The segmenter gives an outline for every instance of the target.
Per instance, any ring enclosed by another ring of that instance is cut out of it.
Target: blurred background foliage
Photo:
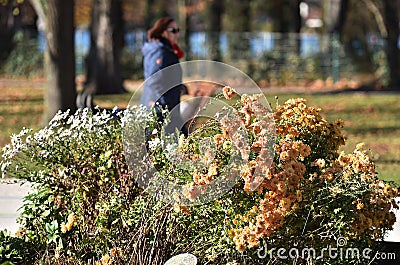
[[[314,80],[331,78],[335,83],[341,79],[354,77],[360,73],[370,74],[369,84],[375,88],[388,85],[390,81],[386,49],[389,26],[386,21],[385,0],[328,0],[276,1],[254,0],[249,1],[183,0],[170,1],[162,0],[121,0],[124,38],[125,42],[120,56],[121,74],[124,79],[139,79],[143,78],[141,47],[146,37],[146,30],[161,16],[169,15],[177,19],[181,28],[181,45],[186,52],[185,60],[198,59],[209,59],[225,62],[241,69],[263,85],[297,85]],[[43,61],[41,54],[45,48],[45,41],[43,23],[28,0],[1,0],[0,5],[0,74],[4,76],[30,77],[43,75]],[[74,9],[75,35],[76,74],[86,76],[85,62],[90,45],[90,25],[93,0],[76,0]],[[399,1],[392,1],[396,6]]]

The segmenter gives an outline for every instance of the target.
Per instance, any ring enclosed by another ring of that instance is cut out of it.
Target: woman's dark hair
[[[153,26],[153,27],[148,30],[147,35],[148,40],[155,39],[161,39],[162,37],[162,33],[167,29],[169,24],[174,21],[176,21],[172,18],[170,17],[164,17],[159,19],[158,19]]]

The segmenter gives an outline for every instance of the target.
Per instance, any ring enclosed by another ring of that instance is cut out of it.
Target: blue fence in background
[[[227,32],[220,33],[212,38],[206,32],[191,32],[189,38],[189,45],[185,48],[182,37],[180,42],[184,49],[188,59],[212,59],[211,53],[214,47],[209,46],[212,41],[218,40],[221,61],[237,67],[257,79],[264,79],[279,78],[284,75],[299,79],[325,78],[332,77],[335,81],[342,77],[347,77],[355,70],[345,47],[342,46],[335,35],[321,35],[308,33],[298,34],[284,34],[268,32],[237,33]],[[133,63],[137,65],[135,69],[139,69],[142,59],[141,49],[146,39],[146,32],[142,30],[136,30],[125,33],[125,52],[131,56]],[[87,28],[78,28],[75,32],[76,69],[78,74],[82,74],[84,69],[84,58],[89,51],[90,43],[90,34]],[[376,34],[368,34],[366,43],[371,51],[378,52],[384,49],[385,41]],[[353,52],[358,56],[363,56],[366,52],[365,47],[360,46],[359,40],[354,40],[351,44]],[[45,37],[41,31],[38,38],[40,52],[45,50]],[[246,50],[232,50],[232,40],[237,43],[246,43]]]
[[[274,49],[276,39],[281,37],[279,33],[263,32],[258,32],[254,33],[236,33],[243,36],[243,38],[248,40],[250,45],[250,51],[252,56],[258,56]],[[208,40],[206,32],[192,32],[189,37],[191,50],[189,52],[194,56],[204,58],[208,58],[208,53],[207,44]],[[307,34],[300,34],[300,41],[301,45],[300,48],[301,55],[307,55],[314,54],[319,52],[319,44],[320,36],[316,34]],[[139,31],[133,31],[127,32],[125,36],[126,46],[131,52],[136,52],[140,50],[146,38],[146,32],[138,30]],[[90,44],[90,34],[88,29],[77,29],[75,32],[75,49],[78,54],[87,54]],[[222,54],[228,54],[228,33],[220,33],[219,40]],[[45,48],[45,39],[44,32],[39,32],[39,51],[43,52]]]

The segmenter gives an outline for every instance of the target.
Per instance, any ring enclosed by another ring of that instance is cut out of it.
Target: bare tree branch
[[[374,16],[379,30],[381,35],[381,36],[385,38],[387,35],[387,31],[385,25],[384,20],[381,13],[376,5],[370,0],[363,0],[366,6],[369,10]]]
[[[40,20],[46,25],[46,17],[44,5],[41,0],[29,0],[29,1],[34,9]]]

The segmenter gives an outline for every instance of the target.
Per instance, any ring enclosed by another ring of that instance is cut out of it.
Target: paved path
[[[16,222],[16,220],[19,215],[20,211],[19,209],[22,205],[22,200],[25,195],[27,195],[30,190],[29,184],[23,184],[17,183],[9,184],[0,179],[0,230],[6,229],[12,233],[14,233],[17,231],[19,226]]]

